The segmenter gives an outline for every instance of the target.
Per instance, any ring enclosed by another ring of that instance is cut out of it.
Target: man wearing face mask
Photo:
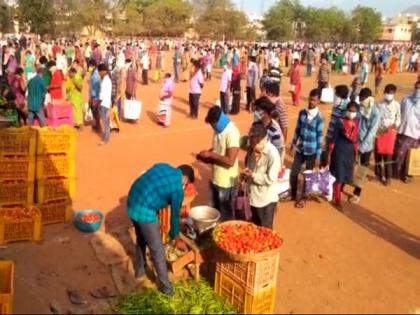
[[[377,180],[381,181],[384,185],[388,186],[391,182],[392,170],[392,165],[395,141],[396,141],[397,129],[401,122],[400,104],[393,98],[397,90],[396,86],[393,84],[389,84],[385,87],[384,94],[384,100],[378,106],[380,116],[380,120],[376,142],[375,155],[375,173]]]
[[[407,175],[406,166],[407,155],[412,148],[418,148],[420,143],[420,80],[416,82],[414,92],[410,95],[404,98],[401,103],[401,123],[398,130],[398,133],[395,152],[396,164],[395,176],[396,176],[406,183],[411,183],[411,178]]]
[[[380,120],[380,116],[378,108],[375,104],[375,100],[372,95],[372,91],[368,88],[363,88],[360,92],[359,96],[360,102],[360,119],[359,142],[359,156],[361,165],[367,167],[369,166],[370,158],[373,150],[378,129]],[[350,202],[355,203],[359,203],[362,191],[362,187],[355,187],[353,195],[350,199]]]
[[[231,202],[237,182],[239,171],[238,156],[240,144],[240,132],[233,122],[232,123],[219,106],[214,106],[209,111],[205,120],[209,124],[210,124],[215,132],[213,140],[213,148],[200,152],[197,156],[198,160],[212,165],[213,170],[210,185],[212,196],[212,205],[221,212],[221,219],[225,221],[232,218],[232,209]]]
[[[245,177],[249,185],[250,195],[249,195],[252,213],[252,221],[257,225],[266,227],[272,229],[273,225],[274,214],[278,200],[278,195],[276,186],[281,166],[280,157],[276,148],[268,141],[267,134],[267,130],[261,122],[253,125],[249,133],[250,148],[247,153],[245,160],[246,168],[241,175]]]
[[[294,160],[292,165],[290,178],[291,194],[292,200],[296,201],[295,207],[302,208],[305,206],[306,198],[304,188],[303,191],[301,200],[297,200],[298,176],[300,172],[302,165],[306,164],[306,170],[312,170],[320,165],[320,158],[322,150],[322,140],[324,121],[323,117],[318,107],[320,99],[320,89],[315,89],[310,92],[308,108],[300,111],[294,136],[291,147],[290,153]]]

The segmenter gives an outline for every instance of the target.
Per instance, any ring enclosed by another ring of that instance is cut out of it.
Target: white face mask
[[[314,119],[317,115],[319,111],[318,107],[316,107],[312,109],[307,109],[308,117],[310,120]]]
[[[384,99],[389,102],[393,101],[394,99],[394,94],[384,94]]]
[[[351,120],[355,119],[357,116],[357,112],[351,112],[347,111],[346,114],[347,118],[349,118]]]

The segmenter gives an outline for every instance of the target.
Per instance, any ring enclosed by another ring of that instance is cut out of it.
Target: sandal
[[[358,204],[360,201],[360,197],[354,195],[349,198],[349,202],[353,204]]]
[[[87,301],[84,299],[83,298],[80,292],[76,290],[67,290],[67,292],[70,302],[75,305],[83,305],[87,304]]]
[[[296,201],[295,206],[295,208],[302,209],[306,206],[306,200],[304,199],[300,199],[302,200]]]

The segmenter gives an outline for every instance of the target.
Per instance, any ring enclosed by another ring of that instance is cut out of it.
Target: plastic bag
[[[85,106],[85,114],[84,119],[87,123],[88,122],[93,120],[93,114],[91,109],[88,103],[86,103]]]

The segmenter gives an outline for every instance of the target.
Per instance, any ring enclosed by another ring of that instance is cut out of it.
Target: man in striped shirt
[[[290,181],[292,200],[296,201],[295,207],[300,208],[304,208],[306,198],[304,188],[303,190],[301,199],[297,201],[297,194],[298,178],[302,165],[305,164],[307,170],[312,170],[316,167],[319,167],[320,158],[322,150],[322,139],[324,120],[322,115],[318,108],[320,97],[320,89],[315,89],[310,92],[308,108],[300,111],[291,148],[291,155],[294,159],[291,170]]]
[[[262,92],[262,96],[266,96],[274,105],[275,109],[272,114],[272,118],[278,123],[281,129],[283,137],[285,142],[287,141],[288,117],[287,107],[283,100],[280,97],[280,88],[278,84],[271,82],[267,82],[263,85]]]

